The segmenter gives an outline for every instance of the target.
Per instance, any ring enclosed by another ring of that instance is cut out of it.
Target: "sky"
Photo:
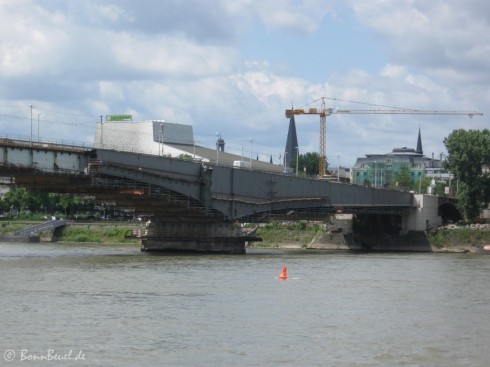
[[[326,152],[330,166],[352,167],[357,158],[370,154],[385,154],[397,147],[415,148],[420,127],[424,152],[426,156],[446,154],[443,140],[455,129],[489,129],[490,82],[490,3],[485,0],[219,0],[82,0],[0,0],[0,135],[37,140],[59,140],[88,144],[93,143],[96,123],[109,114],[131,114],[135,121],[158,119],[192,126],[197,144],[214,149],[218,133],[226,142],[225,150],[267,161],[282,162],[289,122],[284,113],[287,108],[319,108],[323,96],[328,108],[343,110],[400,108],[433,111],[478,111],[485,115],[471,118],[464,115],[333,114],[327,117]],[[319,115],[296,116],[296,123],[300,154],[319,151]]]

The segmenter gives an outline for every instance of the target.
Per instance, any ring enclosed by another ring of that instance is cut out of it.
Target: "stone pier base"
[[[141,237],[141,251],[181,252],[227,253],[232,254],[245,254],[245,243],[248,241],[260,241],[260,239],[253,236],[243,236],[237,226],[233,223],[222,222],[202,223],[172,222],[167,222],[153,219],[147,225],[147,233]]]
[[[193,252],[216,253],[241,254],[245,254],[245,240],[237,237],[229,238],[204,238],[200,239],[192,238],[175,238],[153,237],[148,237],[142,240],[141,251],[182,252]]]

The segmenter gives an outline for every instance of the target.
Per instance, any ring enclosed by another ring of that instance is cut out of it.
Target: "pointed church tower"
[[[421,135],[420,126],[419,129],[417,144],[416,153],[422,154],[423,155],[422,143],[421,139]]]
[[[294,114],[292,114],[290,120],[289,128],[287,138],[285,150],[284,162],[285,166],[290,167],[290,162],[291,164],[292,159],[296,157],[298,149],[298,143],[296,130],[295,123]]]

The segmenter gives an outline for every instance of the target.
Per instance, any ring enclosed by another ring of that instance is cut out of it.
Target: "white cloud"
[[[96,3],[92,3],[88,2],[87,5],[90,14],[92,15],[91,20],[95,22],[99,21],[103,23],[106,22],[115,23],[119,21],[128,22],[133,22],[135,21],[134,17],[129,14],[125,9],[119,6],[112,4],[104,5],[100,5]]]
[[[381,76],[393,78],[400,78],[404,77],[407,73],[407,72],[406,68],[402,65],[398,65],[388,64],[383,69],[380,74]]]
[[[265,105],[269,105],[272,100],[278,100],[282,102],[289,99],[294,100],[295,97],[304,97],[307,86],[307,81],[297,78],[280,77],[271,73],[257,72],[249,72],[234,76],[234,79],[239,90],[249,92],[262,103]]]
[[[434,70],[457,70],[464,73],[469,80],[474,82],[476,74],[486,84],[489,80],[487,61],[490,57],[490,40],[486,35],[490,33],[490,3],[482,1],[433,0],[429,2],[420,0],[374,1],[367,2],[360,0],[352,0],[353,8],[361,21],[380,35],[386,40],[389,52],[395,62],[420,68],[429,74]],[[457,77],[449,82],[459,82]]]
[[[432,110],[484,109],[490,102],[488,59],[490,55],[489,26],[489,5],[484,1],[425,1],[417,0],[374,1],[349,0],[353,13],[346,14],[345,3],[334,0],[247,0],[206,2],[191,0],[177,2],[88,0],[83,2],[6,0],[0,2],[0,107],[3,113],[21,114],[23,119],[10,124],[4,117],[0,119],[2,130],[24,133],[29,130],[29,111],[25,108],[19,113],[18,106],[33,106],[82,116],[42,114],[44,134],[54,137],[90,137],[99,115],[114,113],[132,113],[135,119],[161,118],[169,121],[192,124],[208,145],[213,145],[216,131],[221,131],[231,147],[243,145],[243,139],[253,138],[257,142],[255,150],[281,151],[285,143],[288,122],[283,110],[293,104],[300,107],[323,96],[337,98],[327,101],[329,107],[360,109],[375,107],[348,103],[341,100],[358,101],[377,105]],[[446,118],[352,115],[332,115],[327,120],[327,155],[343,155],[342,162],[352,164],[357,156],[373,152],[387,152],[396,146],[414,146],[419,123],[422,127],[424,147],[433,147],[434,151],[443,150],[442,138],[454,128],[462,126],[485,127],[485,119]],[[344,50],[349,47],[349,38],[327,32],[330,38],[323,40],[318,34],[334,14],[337,22],[358,21],[352,24],[352,32],[370,33],[385,44],[386,60],[374,71],[363,68],[327,71],[333,57],[342,60]],[[248,56],[243,45],[250,33],[259,49],[274,53],[275,44],[266,44],[267,32],[274,33],[274,42],[291,42],[291,58],[269,59],[264,55]],[[297,123],[302,152],[318,149],[319,135],[318,118],[302,118]],[[310,34],[320,38],[313,54],[296,54],[298,43],[308,39]],[[315,69],[313,75],[328,75],[328,80],[291,73],[304,59]]]
[[[331,11],[330,1],[314,0],[305,0],[301,1],[287,0],[267,0],[256,2],[254,7],[261,20],[269,29],[277,31],[285,31],[293,33],[297,33],[306,35],[316,30],[326,14]]]
[[[64,28],[68,26],[62,14],[57,12],[50,13],[39,7],[29,6],[28,1],[20,1],[14,5],[8,2],[0,5],[0,75],[4,77],[20,77],[24,76],[31,77],[46,73],[51,75],[55,74],[59,65],[57,57],[67,45],[69,40]]]
[[[144,38],[125,33],[114,36],[112,47],[112,54],[117,63],[146,74],[153,74],[173,78],[189,78],[230,73],[239,65],[237,51],[227,47],[200,45],[180,37],[166,37]]]

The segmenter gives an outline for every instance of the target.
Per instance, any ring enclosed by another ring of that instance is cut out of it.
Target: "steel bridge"
[[[152,216],[147,233],[142,240],[143,250],[175,249],[232,252],[244,252],[244,242],[255,238],[240,235],[234,226],[236,222],[265,222],[275,218],[286,219],[322,219],[334,213],[377,214],[400,214],[415,207],[414,194],[407,192],[373,188],[323,180],[288,176],[273,172],[244,169],[147,154],[70,145],[46,143],[4,138],[0,140],[0,175],[10,183],[26,187],[30,191],[88,194],[101,201],[113,203],[119,207],[134,209],[136,214],[146,214]]]

